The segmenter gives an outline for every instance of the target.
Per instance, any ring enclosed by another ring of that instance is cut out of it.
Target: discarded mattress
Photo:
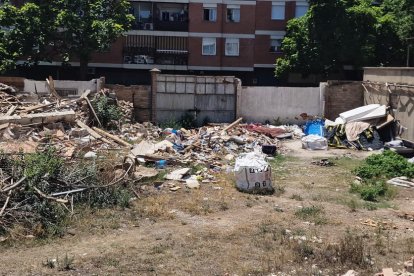
[[[339,117],[346,123],[348,122],[361,121],[378,118],[386,116],[386,108],[384,105],[374,104],[359,107],[339,114]]]

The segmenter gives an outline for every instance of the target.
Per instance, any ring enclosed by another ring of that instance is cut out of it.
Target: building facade
[[[241,78],[244,84],[251,85],[266,85],[275,84],[274,71],[274,65],[276,58],[282,55],[280,46],[285,33],[287,21],[292,18],[301,16],[306,12],[308,5],[306,0],[291,1],[287,0],[176,0],[147,0],[145,1],[131,1],[131,12],[135,17],[131,30],[127,32],[114,43],[108,52],[95,54],[89,66],[90,77],[105,75],[110,82],[114,82],[130,84],[144,82],[149,70],[155,67],[165,72],[176,73],[215,75],[219,74],[232,75]],[[139,76],[144,73],[142,78],[133,76]]]

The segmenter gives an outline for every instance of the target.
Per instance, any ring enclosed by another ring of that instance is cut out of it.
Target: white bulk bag
[[[253,153],[241,154],[236,160],[235,165],[236,187],[241,191],[249,192],[266,193],[273,192],[271,167],[265,159],[265,155],[257,152],[251,152]]]

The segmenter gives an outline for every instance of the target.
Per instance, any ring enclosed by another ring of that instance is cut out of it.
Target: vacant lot
[[[398,188],[396,196],[391,200],[372,203],[362,201],[357,195],[349,193],[349,188],[354,179],[351,171],[368,153],[342,150],[331,150],[327,152],[307,152],[298,148],[282,158],[278,157],[272,162],[276,194],[269,196],[259,196],[240,193],[234,187],[234,181],[231,175],[221,175],[217,183],[204,184],[197,190],[181,189],[173,193],[166,187],[156,188],[150,183],[141,188],[140,197],[134,201],[131,208],[123,210],[78,210],[71,222],[71,227],[65,236],[49,240],[35,240],[25,237],[0,243],[0,274],[5,275],[153,275],[288,275],[341,275],[351,268],[365,275],[372,275],[385,267],[402,268],[402,263],[414,254],[414,222],[400,217],[401,213],[414,211],[414,190]],[[335,165],[327,167],[310,163],[319,159],[326,154]],[[297,143],[288,143],[288,148],[297,148]]]

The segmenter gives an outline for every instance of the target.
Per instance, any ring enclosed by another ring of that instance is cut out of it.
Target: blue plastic
[[[165,168],[167,164],[166,160],[158,160],[160,161],[156,161],[155,164],[157,169],[163,169]]]
[[[323,119],[315,119],[317,120],[309,121],[305,124],[304,131],[305,135],[309,135],[313,134],[314,135],[318,135],[324,137],[325,133],[325,126],[324,128],[325,123]]]

